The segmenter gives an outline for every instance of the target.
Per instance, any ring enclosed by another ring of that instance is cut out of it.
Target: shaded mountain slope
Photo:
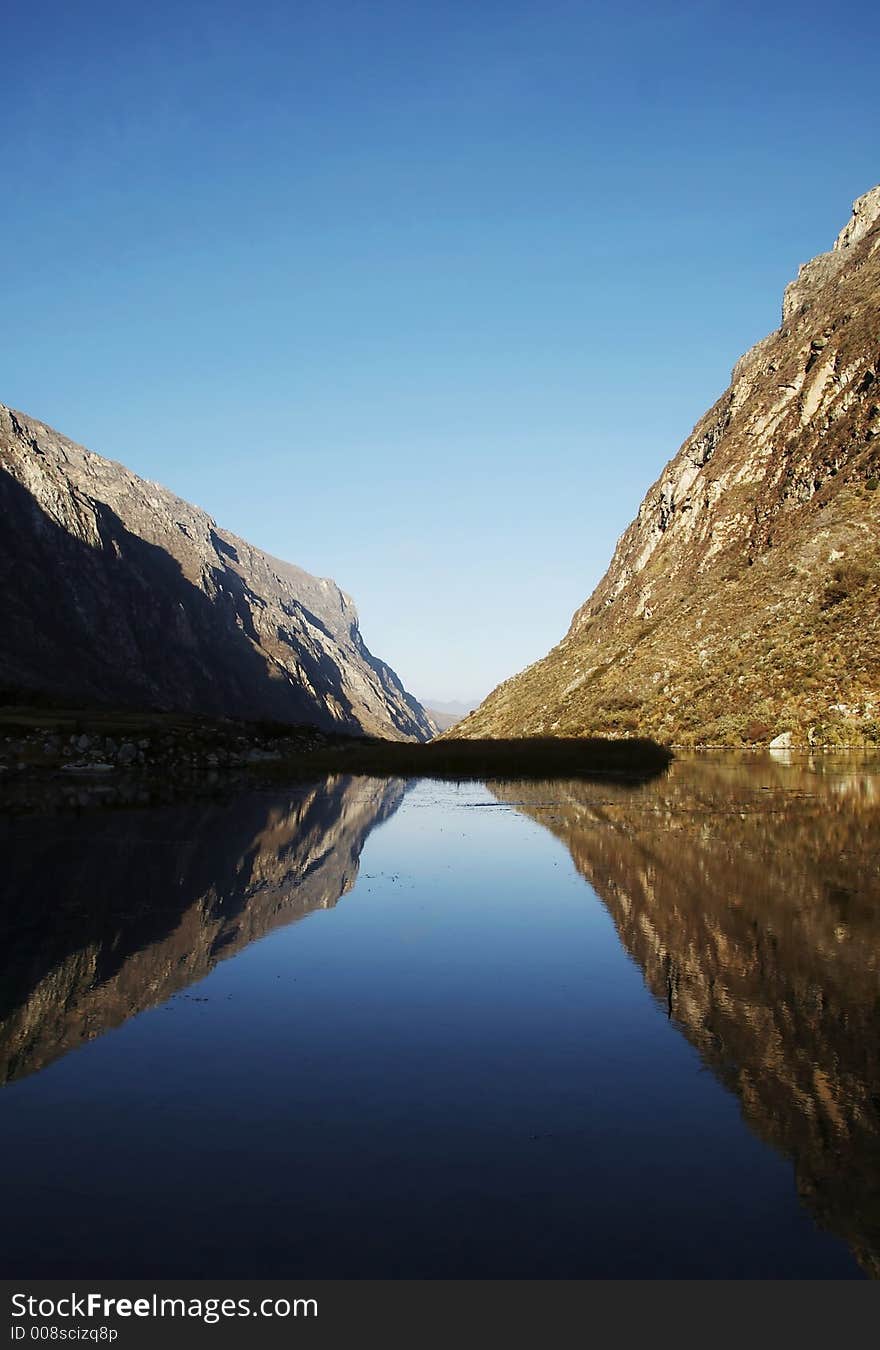
[[[642,734],[681,744],[760,744],[787,732],[793,743],[855,744],[880,740],[880,368],[880,186],[855,202],[852,219],[829,252],[804,265],[785,293],[781,327],[740,358],[727,391],[701,420],[649,492],[618,544],[607,573],[574,618],[565,638],[543,659],[500,686],[450,734],[460,736]]]
[[[331,580],[318,578],[266,554],[221,529],[204,511],[69,441],[43,425],[0,405],[0,586],[3,640],[0,650],[0,687],[123,705],[312,724],[331,730],[422,740],[433,735],[433,724],[393,671],[365,647],[352,601]]]

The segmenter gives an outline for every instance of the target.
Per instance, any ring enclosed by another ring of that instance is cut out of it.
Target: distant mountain
[[[429,716],[441,733],[451,728],[459,722],[465,714],[460,714],[445,712],[435,708],[426,709]]]
[[[476,712],[455,728],[455,736],[642,734],[681,744],[811,743],[838,744],[880,740],[880,196],[879,186],[855,202],[852,217],[829,252],[802,266],[785,293],[781,327],[740,358],[727,391],[700,422],[646,496],[597,588],[574,617],[567,634],[548,656],[498,687]],[[638,373],[634,372],[633,399],[638,397]]]
[[[425,708],[429,716],[440,732],[446,731],[463,719],[467,714],[473,710],[474,705],[465,702],[453,701],[446,702],[431,700],[430,705]]]
[[[42,424],[0,404],[0,592],[1,600],[0,689],[65,699],[312,724],[328,730],[408,740],[428,740],[436,730],[419,702],[406,691],[393,670],[369,652],[361,637],[354,605],[336,584],[269,556],[219,527],[204,511],[67,439]]]

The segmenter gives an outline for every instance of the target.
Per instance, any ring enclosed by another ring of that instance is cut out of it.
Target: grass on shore
[[[540,779],[551,777],[582,778],[601,776],[652,776],[663,771],[674,757],[668,748],[646,738],[584,738],[530,737],[517,739],[437,740],[424,744],[330,734],[308,726],[212,719],[180,713],[14,704],[0,705],[0,742],[23,736],[50,739],[61,748],[74,734],[135,740],[146,735],[156,746],[161,742],[165,760],[185,759],[196,764],[213,751],[232,746],[271,748],[272,757],[260,757],[259,774],[276,780],[301,780],[325,773],[474,780],[489,778]],[[46,771],[60,766],[60,749],[50,756],[34,756]]]
[[[296,758],[297,766],[312,772],[364,774],[374,776],[423,777],[452,780],[580,778],[614,775],[652,776],[665,770],[673,757],[671,751],[653,741],[641,739],[559,738],[525,738],[500,740],[443,740],[423,744],[364,739],[334,743]],[[278,765],[279,774],[292,768],[294,760],[285,760]]]

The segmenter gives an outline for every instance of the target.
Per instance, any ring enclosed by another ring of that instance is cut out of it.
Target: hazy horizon
[[[851,133],[876,122],[878,99],[867,4],[833,27],[819,5],[729,6],[525,4],[319,5],[160,4],[128,12],[100,0],[83,13],[51,0],[8,15],[7,47],[30,56],[6,67],[2,275],[7,304],[0,399],[192,501],[260,548],[334,580],[356,600],[365,641],[423,701],[473,703],[554,645],[600,577],[647,488],[727,382],[735,359],[778,324],[782,292],[802,261],[830,247],[855,198],[880,178],[871,136]]]

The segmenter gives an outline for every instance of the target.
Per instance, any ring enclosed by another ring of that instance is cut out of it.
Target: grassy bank
[[[508,779],[585,778],[610,775],[652,775],[664,771],[673,757],[670,750],[650,740],[583,738],[528,738],[504,740],[441,740],[422,745],[372,740],[350,741],[342,745],[329,744],[306,757],[311,770],[406,777],[427,777],[459,781],[492,778]]]
[[[8,705],[0,707],[0,769],[7,782],[19,775],[82,777],[206,772],[228,778],[244,774],[277,781],[309,779],[325,773],[469,780],[561,777],[572,778],[612,775],[652,775],[664,770],[673,756],[668,749],[648,739],[534,738],[503,740],[441,740],[423,744],[327,734],[312,727],[209,719],[170,713]]]

